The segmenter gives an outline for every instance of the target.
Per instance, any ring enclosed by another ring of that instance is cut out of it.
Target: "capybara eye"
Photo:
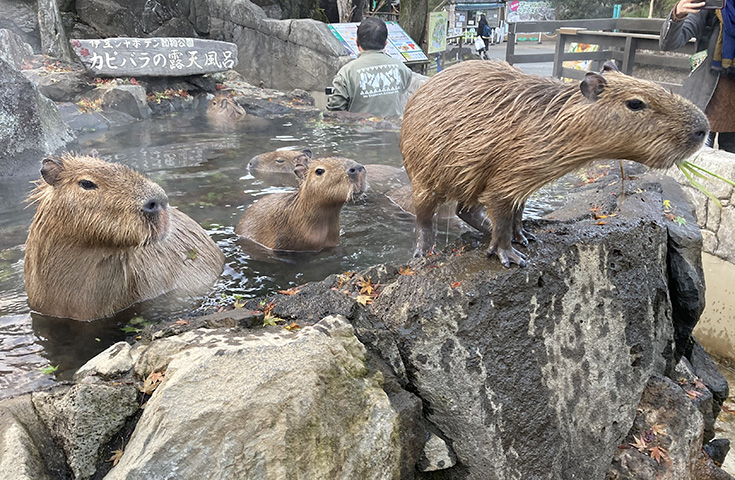
[[[276,163],[283,164],[285,160],[282,158],[277,158],[276,161]]]
[[[79,186],[85,190],[93,190],[98,188],[97,184],[89,180],[82,180],[78,182]]]
[[[315,170],[315,174],[319,176],[323,175],[325,172],[326,171],[322,168],[318,168]]]
[[[646,104],[641,100],[637,99],[627,100],[626,105],[629,109],[634,111],[638,111],[642,110],[646,108]]]

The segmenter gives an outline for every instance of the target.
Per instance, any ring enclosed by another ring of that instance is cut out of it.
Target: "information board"
[[[444,51],[446,50],[446,43],[448,20],[448,13],[444,11],[440,12],[431,12],[429,15],[429,20],[428,27],[429,31],[428,40],[428,45],[427,50],[429,54]]]
[[[410,38],[397,22],[386,22],[388,33],[388,41],[384,51],[388,55],[406,62],[415,62],[428,61],[428,58],[418,45]],[[356,58],[359,52],[356,41],[357,28],[360,23],[336,23],[327,25],[332,34],[341,42],[351,57]]]

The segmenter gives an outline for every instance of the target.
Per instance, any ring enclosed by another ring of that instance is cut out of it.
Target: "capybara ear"
[[[312,155],[312,151],[308,148],[306,148],[302,150],[302,153],[306,155],[309,159],[313,158]]]
[[[294,167],[294,172],[299,179],[304,179],[306,176],[308,172],[308,168],[305,164],[299,163]]]
[[[602,73],[611,72],[615,72],[619,73],[619,68],[618,70],[617,66],[614,61],[608,61],[603,64]]]
[[[294,161],[297,166],[300,165],[304,165],[304,166],[308,165],[310,158],[311,160],[311,155],[309,155],[305,153],[301,153],[296,157]]]
[[[580,88],[583,95],[590,100],[596,101],[601,93],[603,92],[607,82],[600,73],[588,72],[581,83]]]
[[[61,178],[64,167],[62,157],[54,156],[50,156],[43,159],[40,172],[45,182],[52,186],[54,186]]]

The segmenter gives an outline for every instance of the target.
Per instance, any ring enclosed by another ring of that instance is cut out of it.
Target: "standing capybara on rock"
[[[409,101],[406,107],[401,132],[400,145],[405,167],[412,184],[416,219],[416,256],[424,253],[431,247],[432,217],[438,205],[449,200],[458,200],[457,215],[479,231],[488,232],[481,214],[483,204],[492,223],[492,237],[487,255],[496,254],[505,267],[513,263],[525,266],[524,256],[512,247],[511,242],[527,244],[521,222],[524,205],[528,197],[545,184],[598,159],[628,159],[656,168],[667,168],[689,157],[703,146],[709,127],[704,114],[689,101],[653,83],[623,75],[607,64],[602,74],[588,73],[580,84],[564,83],[556,79],[529,75],[502,61],[467,61],[446,69],[426,82]]]
[[[338,246],[340,228],[339,217],[342,206],[355,195],[363,192],[365,187],[365,170],[363,166],[351,160],[338,157],[329,157],[310,161],[308,165],[300,164],[296,166],[295,172],[302,180],[298,191],[290,193],[279,193],[265,196],[247,209],[235,229],[236,233],[273,250],[306,251],[318,251],[324,248]]]
[[[135,303],[174,291],[189,295],[204,294],[216,280],[224,266],[224,256],[202,227],[183,213],[169,207],[168,198],[162,188],[139,173],[123,165],[109,163],[96,158],[67,155],[44,159],[39,182],[28,200],[38,205],[26,242],[25,265],[25,282],[29,305],[34,311],[51,316],[87,320],[109,316]]]

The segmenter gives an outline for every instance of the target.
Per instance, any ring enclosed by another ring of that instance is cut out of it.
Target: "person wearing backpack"
[[[481,14],[480,17],[477,28],[477,33],[482,39],[485,45],[485,49],[478,51],[480,57],[486,59],[488,58],[487,53],[489,41],[492,35],[492,31],[487,21],[485,14]]]

